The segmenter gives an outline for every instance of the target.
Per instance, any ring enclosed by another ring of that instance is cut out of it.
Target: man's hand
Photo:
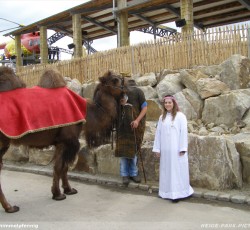
[[[158,158],[159,159],[161,154],[159,152],[155,152],[154,154],[155,158]]]
[[[135,120],[131,122],[131,127],[134,129],[138,127],[139,123],[137,120]]]

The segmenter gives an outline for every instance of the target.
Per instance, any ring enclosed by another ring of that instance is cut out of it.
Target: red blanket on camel
[[[32,88],[22,88],[0,93],[0,131],[6,136],[13,139],[20,138],[26,134],[44,130],[59,127],[65,126],[82,122],[85,122],[86,112],[86,100],[66,87],[51,89],[42,88],[37,86]]]

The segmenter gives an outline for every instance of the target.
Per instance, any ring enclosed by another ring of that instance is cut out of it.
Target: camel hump
[[[38,84],[39,87],[46,88],[54,88],[65,87],[67,85],[66,82],[61,74],[58,70],[52,69],[46,69],[42,74],[42,75]]]
[[[15,74],[14,70],[9,67],[1,66],[0,67],[0,92],[4,92],[20,88],[25,88],[26,86],[24,82]]]

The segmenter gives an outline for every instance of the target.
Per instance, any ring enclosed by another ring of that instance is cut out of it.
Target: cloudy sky
[[[71,8],[75,6],[83,3],[89,0],[0,0],[0,44],[11,39],[8,37],[4,37],[3,34],[10,32],[8,29],[18,26],[18,24],[28,25],[42,19]],[[111,49],[116,47],[117,41],[116,36],[112,36],[107,38],[96,40],[91,44],[97,51]],[[147,34],[140,32],[134,32],[130,33],[130,43],[133,44],[146,41],[153,39],[153,35]],[[68,49],[67,45],[72,42],[72,38],[66,37],[61,39],[57,42],[52,45],[57,46],[63,48]],[[52,31],[48,31],[48,36],[51,36],[54,32]],[[173,27],[175,25],[168,24],[169,27]],[[0,51],[1,54],[4,51]]]
[[[0,31],[8,29],[19,25],[15,24],[16,23],[26,25],[30,24],[52,15],[63,11],[88,1],[86,0],[30,0],[0,0]],[[2,35],[10,31],[0,32],[1,39],[3,39]]]

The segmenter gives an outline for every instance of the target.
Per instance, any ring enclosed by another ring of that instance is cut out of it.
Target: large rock
[[[181,71],[180,72],[180,78],[182,83],[185,87],[190,89],[195,92],[198,93],[197,88],[196,82],[200,79],[203,78],[207,78],[209,77],[200,71],[198,70],[183,70]]]
[[[190,178],[192,186],[198,187],[219,190],[237,188],[242,188],[242,171],[239,153],[238,153],[232,140],[221,137],[214,137],[198,136],[193,134],[189,134],[189,151],[190,173]]]
[[[246,57],[236,54],[237,55],[233,55],[222,63],[221,64],[222,71],[220,75],[220,80],[227,84],[232,90],[237,89],[242,89],[249,88],[250,86],[250,60]]]
[[[181,82],[180,75],[179,73],[175,74],[169,74],[164,77],[156,87],[156,91],[160,100],[165,96],[168,95],[173,95],[179,92],[184,88]]]
[[[161,70],[159,74],[156,78],[158,83],[163,79],[167,76],[165,75],[171,74],[175,74],[180,72],[176,70],[164,69],[162,71]]]
[[[108,144],[99,147],[95,149],[93,149],[93,153],[94,153],[96,157],[97,173],[103,174],[107,174],[119,176],[120,168],[120,162],[118,157],[115,157],[114,150],[115,149],[112,149],[110,144]]]
[[[198,94],[190,89],[187,88],[182,91],[182,92],[185,97],[186,98],[193,108],[196,114],[197,114],[197,118],[201,118],[203,106],[204,106],[204,102],[203,101]]]
[[[202,78],[198,80],[197,79],[196,85],[197,89],[197,92],[203,100],[210,97],[217,96],[223,93],[224,92],[226,92],[230,91],[230,88],[224,83],[214,78]]]
[[[144,135],[143,144],[147,143],[148,142],[153,142],[155,137],[156,129],[158,121],[146,121],[146,125]]]
[[[148,73],[144,75],[139,78],[136,79],[136,84],[139,86],[155,86],[157,83],[156,77],[154,73],[152,72],[150,73]]]
[[[94,152],[85,146],[82,148],[81,148],[77,156],[77,161],[73,168],[71,169],[75,171],[85,172],[93,174],[96,174],[97,172],[97,168],[96,157],[95,152]]]
[[[180,92],[174,95],[174,97],[175,97],[180,109],[186,116],[188,120],[194,120],[198,118],[198,114],[197,113],[193,107],[190,103],[186,98],[183,93],[184,92]]]
[[[160,115],[162,114],[162,110],[161,106],[157,100],[150,99],[152,100],[147,100],[147,108],[148,106],[147,110],[146,119],[148,121],[156,121],[158,120]]]
[[[250,108],[246,113],[245,115],[244,113],[243,121],[246,125],[246,126],[243,130],[250,132]]]
[[[83,96],[83,97],[92,99],[94,94],[95,89],[99,82],[89,82],[91,83],[86,83],[82,85],[83,93],[82,92]]]
[[[218,77],[222,71],[222,67],[219,65],[213,65],[209,66],[197,66],[199,67],[195,68],[204,74],[210,77]]]
[[[139,88],[143,91],[145,96],[146,100],[150,99],[154,99],[158,98],[158,96],[154,88],[150,86],[140,86],[142,87],[137,87]]]
[[[82,88],[81,84],[78,79],[72,79],[68,77],[65,77],[65,79],[67,83],[67,87],[78,94],[78,95],[82,96]]]
[[[23,162],[28,162],[29,160],[29,148],[25,146],[18,146],[10,145],[9,149],[8,150],[3,157],[3,159],[8,161]],[[1,148],[1,144],[0,146]]]
[[[205,100],[205,103],[204,108],[202,114],[202,118],[203,122],[207,124],[210,123],[214,123],[217,125],[224,124],[228,126],[228,127],[232,127],[234,125],[235,121],[241,121],[245,113],[249,110],[250,104],[250,89],[246,89],[244,90],[235,90],[223,95],[221,95],[217,97],[212,97]]]
[[[242,166],[243,181],[250,184],[250,133],[244,133],[246,134],[241,133],[234,136],[233,135],[233,139],[235,143],[236,148],[240,155]]]
[[[146,142],[142,147],[141,152],[141,156],[142,157],[138,156],[138,160],[139,170],[143,181],[144,177],[144,174],[145,172],[146,180],[149,182],[153,181],[158,181],[159,179],[159,160],[156,160],[152,151],[152,142]],[[144,166],[144,170],[143,169]],[[143,170],[144,172],[143,174]]]
[[[43,166],[47,165],[51,163],[55,152],[55,147],[53,146],[49,146],[49,147],[41,149],[35,148],[30,148],[29,151],[29,162],[32,163],[39,165],[43,165]]]

